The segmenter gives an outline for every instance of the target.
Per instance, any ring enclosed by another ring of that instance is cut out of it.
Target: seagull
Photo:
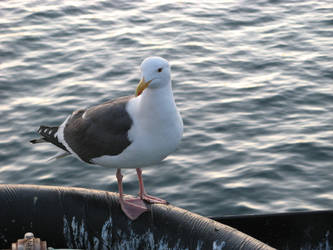
[[[50,159],[59,159],[71,155],[88,164],[94,164],[108,168],[117,168],[116,175],[119,193],[119,200],[122,210],[132,221],[148,210],[146,203],[157,203],[168,204],[165,200],[147,194],[145,190],[142,175],[142,168],[160,163],[165,158],[177,149],[183,134],[183,122],[174,100],[171,81],[171,71],[168,61],[160,57],[148,57],[141,63],[141,78],[134,95],[122,97],[85,109],[80,109],[69,115],[61,125],[56,127],[40,126],[38,132],[41,138],[29,141],[34,144],[45,142],[51,143],[62,150]],[[138,197],[126,198],[123,192],[121,168],[136,168],[139,184],[139,192]]]

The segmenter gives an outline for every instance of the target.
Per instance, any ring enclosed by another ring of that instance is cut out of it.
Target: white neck
[[[137,118],[142,122],[142,126],[146,127],[150,127],[155,123],[151,121],[157,121],[161,124],[167,126],[170,121],[170,117],[175,117],[179,116],[178,110],[177,110],[172,91],[171,83],[164,86],[164,87],[153,89],[148,88],[144,90],[142,94],[137,98],[137,105],[136,107],[139,114],[140,112],[140,117]]]
[[[166,107],[173,103],[174,105],[174,99],[172,90],[171,85],[171,83],[167,84],[163,85],[165,86],[159,88],[153,89],[148,88],[143,91],[142,96],[140,102],[140,107],[146,109],[150,110],[153,109],[163,109],[166,105]]]

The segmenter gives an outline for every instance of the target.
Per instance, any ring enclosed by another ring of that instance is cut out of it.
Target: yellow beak
[[[151,80],[147,82],[145,82],[144,78],[142,78],[139,83],[137,87],[135,95],[136,97],[140,95],[144,90],[145,89],[148,87],[151,81]]]

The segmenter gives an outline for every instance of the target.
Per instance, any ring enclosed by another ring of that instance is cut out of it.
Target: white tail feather
[[[71,154],[68,152],[60,151],[62,152],[59,152],[55,155],[47,159],[48,162],[55,160],[57,160],[65,157]]]

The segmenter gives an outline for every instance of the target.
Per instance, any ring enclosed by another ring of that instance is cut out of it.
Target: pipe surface
[[[150,211],[143,214],[135,221],[130,220],[122,213],[118,200],[118,194],[104,191],[68,187],[25,185],[0,185],[0,249],[9,248],[10,244],[20,238],[27,232],[32,232],[43,241],[47,241],[48,246],[56,248],[103,249],[273,249],[267,245],[233,228],[174,206],[158,204],[150,205]]]

